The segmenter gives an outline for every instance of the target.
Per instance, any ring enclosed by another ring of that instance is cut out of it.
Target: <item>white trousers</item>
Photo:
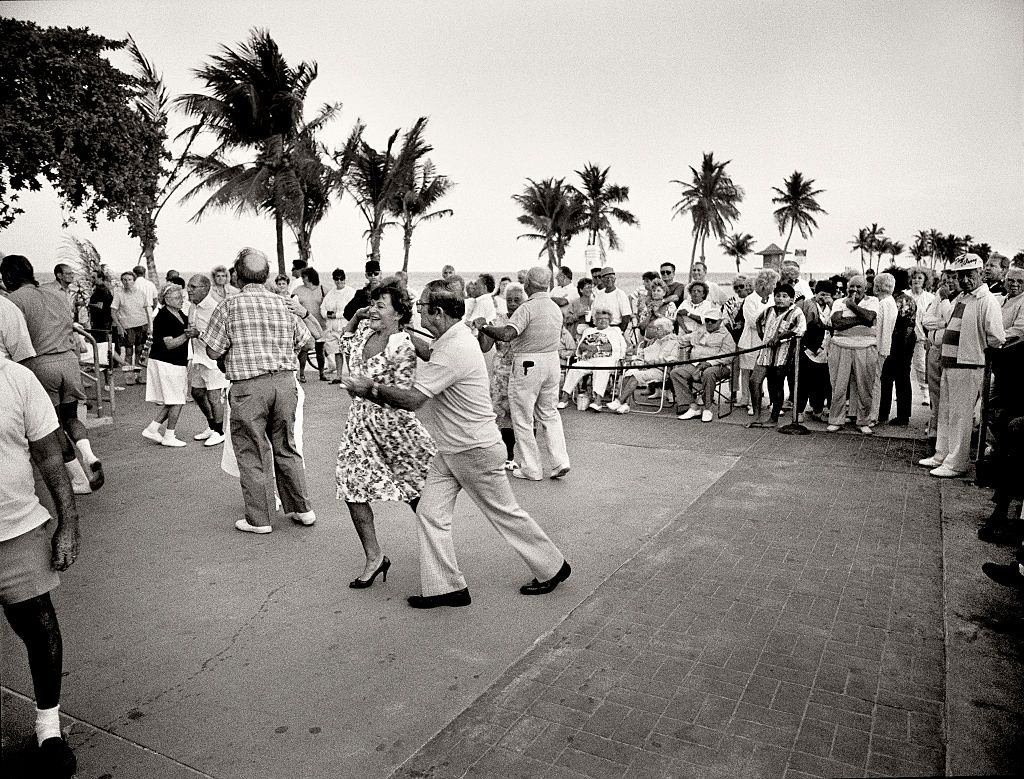
[[[525,477],[536,480],[543,476],[543,465],[540,448],[535,431],[535,423],[539,424],[550,466],[554,470],[570,466],[561,418],[556,407],[559,395],[560,367],[557,352],[541,353],[515,353],[509,383],[509,397],[510,413],[516,438],[515,458]]]
[[[940,382],[939,413],[935,458],[951,470],[967,471],[970,461],[970,445],[974,422],[974,413],[983,383],[984,368],[963,369],[945,367],[942,371]]]
[[[576,361],[571,368],[567,371],[562,391],[571,395],[582,378],[590,373],[594,376],[592,380],[595,399],[602,397],[606,390],[612,372],[607,370],[592,371],[585,369],[589,366],[615,366],[618,360],[611,357],[595,357]]]
[[[421,591],[424,596],[431,596],[459,590],[468,586],[457,564],[452,531],[455,504],[459,492],[464,489],[492,525],[512,548],[520,555],[538,581],[548,581],[558,572],[564,561],[564,556],[542,529],[516,501],[504,467],[506,451],[503,442],[454,454],[440,452],[431,461],[417,510],[420,556]]]

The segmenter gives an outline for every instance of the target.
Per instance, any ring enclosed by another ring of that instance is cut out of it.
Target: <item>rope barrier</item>
[[[586,365],[581,366],[587,370],[607,370],[638,369],[674,367],[680,365],[697,364],[711,360],[720,361],[726,361],[740,355],[760,351],[767,348],[774,348],[775,344],[763,344],[756,346],[708,358],[696,358],[658,363],[618,364],[611,366]],[[782,340],[795,340],[799,342],[799,337],[783,338]],[[575,363],[567,363],[563,367],[572,368]]]

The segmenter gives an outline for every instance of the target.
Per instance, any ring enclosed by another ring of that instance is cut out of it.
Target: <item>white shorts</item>
[[[146,401],[169,405],[184,405],[186,401],[186,395],[188,384],[188,370],[186,366],[175,365],[150,358],[147,363]]]
[[[189,383],[192,388],[204,388],[208,390],[219,390],[228,388],[230,384],[223,373],[217,368],[204,365],[199,363],[194,362],[190,365],[189,374]]]

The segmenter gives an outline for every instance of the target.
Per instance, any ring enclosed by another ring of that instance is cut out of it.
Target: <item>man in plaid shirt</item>
[[[303,459],[296,449],[294,432],[298,397],[295,373],[298,367],[296,352],[313,341],[309,331],[281,296],[271,293],[265,286],[270,270],[267,257],[262,251],[246,248],[239,252],[234,265],[242,289],[240,293],[222,301],[211,316],[208,328],[202,335],[209,356],[216,360],[224,359],[226,377],[232,382],[229,392],[231,441],[237,458],[246,516],[235,523],[237,530],[255,533],[272,532],[271,511],[275,504],[274,491],[275,482],[285,513],[302,525],[312,525],[316,519],[306,495]],[[274,479],[267,479],[264,464],[267,455],[272,455]]]

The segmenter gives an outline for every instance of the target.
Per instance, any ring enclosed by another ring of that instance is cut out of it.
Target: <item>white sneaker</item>
[[[142,433],[143,437],[156,443],[162,443],[164,436],[161,432],[154,431],[150,428],[146,428]]]
[[[603,408],[602,404],[596,401],[592,401],[588,406],[589,410],[596,412],[602,412]]]
[[[872,427],[868,425],[864,425],[859,427],[860,432],[865,435],[870,435],[874,433],[874,431]]]
[[[159,442],[162,446],[179,448],[187,445],[185,441],[178,439],[173,431],[168,431]]]
[[[714,412],[709,409],[705,409],[701,414],[701,421],[705,423],[709,423],[713,421],[714,417]]]
[[[941,465],[929,471],[929,474],[934,477],[941,478],[952,478],[964,476],[967,471],[958,471],[943,465]]]
[[[623,404],[616,398],[607,403],[606,406],[609,410],[613,411],[617,411]]]
[[[622,403],[615,409],[615,413],[620,414],[627,414],[631,411],[631,407],[627,404]],[[609,408],[611,407],[609,403]]]
[[[516,469],[520,466],[513,460],[506,460],[504,467],[506,471],[511,471]]]
[[[752,405],[748,405],[747,408],[747,412],[748,416],[754,416],[754,411]]]
[[[937,468],[942,465],[942,461],[938,459],[931,455],[930,457],[922,459],[918,461],[918,465],[930,468]]]
[[[830,424],[825,428],[829,432],[836,432],[840,430],[841,429],[840,425]]]
[[[556,403],[556,409],[562,410],[568,407],[569,403],[568,401],[561,400]]]
[[[306,526],[312,526],[316,521],[316,516],[313,510],[305,512],[296,512],[289,515],[292,520],[297,523]]]
[[[206,438],[205,441],[204,446],[209,447],[215,446],[224,442],[225,438],[223,434],[211,431],[211,435]]]
[[[194,435],[194,440],[199,441],[203,441],[207,440],[210,436],[214,434],[214,430],[208,428],[200,433]]]
[[[695,418],[701,415],[700,411],[693,407],[691,407],[681,414],[677,414],[677,419],[683,420],[687,420]]]
[[[252,525],[244,518],[236,521],[235,525],[236,529],[245,532],[257,534],[264,534],[271,533],[273,529],[271,525],[259,526]]]

